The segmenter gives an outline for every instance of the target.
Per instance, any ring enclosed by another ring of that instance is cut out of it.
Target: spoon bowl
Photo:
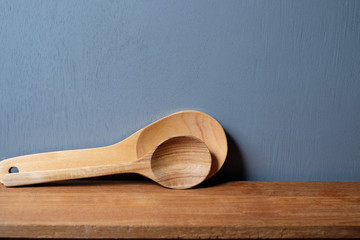
[[[151,168],[154,178],[153,180],[165,187],[177,189],[184,189],[193,187],[204,181],[209,173],[211,165],[211,155],[205,144],[197,138],[180,136],[171,138],[161,143],[154,151],[151,158]]]
[[[175,189],[185,189],[193,187],[204,181],[210,172],[212,160],[211,155],[205,143],[197,138],[190,136],[178,136],[166,140],[161,143],[151,151],[136,161],[116,164],[54,170],[13,173],[9,173],[3,176],[2,180],[4,185],[8,187],[15,186],[29,185],[43,183],[66,180],[93,177],[123,173],[138,173],[156,182],[165,187]]]

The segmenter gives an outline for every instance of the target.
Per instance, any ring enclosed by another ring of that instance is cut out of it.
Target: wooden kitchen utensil
[[[221,125],[215,119],[204,113],[196,111],[181,111],[163,118],[143,128],[122,141],[113,145],[96,148],[61,151],[42,153],[20,156],[0,161],[0,182],[2,182],[2,177],[10,172],[11,168],[16,167],[20,173],[27,172],[54,170],[73,168],[88,167],[101,165],[116,164],[135,161],[142,157],[153,149],[166,139],[177,136],[194,136],[205,142],[211,154],[212,158],[211,170],[207,178],[213,176],[222,166],[225,160],[227,153],[227,142],[225,133]]]
[[[167,139],[151,151],[139,159],[135,161],[116,164],[64,169],[32,172],[14,173],[10,173],[3,176],[2,181],[5,186],[18,186],[66,180],[91,177],[95,177],[114,174],[125,173],[137,173],[153,180],[163,186],[168,188],[179,189],[185,189],[193,187],[205,180],[209,173],[211,166],[211,155],[205,143],[197,138],[186,136],[180,136]]]

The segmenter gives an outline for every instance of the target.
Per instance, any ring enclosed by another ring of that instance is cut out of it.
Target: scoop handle
[[[61,151],[40,153],[34,154],[25,155],[6,159],[0,162],[0,175],[8,174],[11,168],[17,168],[21,172],[26,172],[39,171],[59,169],[66,168],[70,168],[81,167],[76,165],[78,165],[81,159],[85,159],[89,163],[93,162],[96,159],[101,159],[105,156],[109,156],[109,150],[112,158],[111,149],[108,147],[103,147],[101,148],[95,148]]]
[[[150,163],[148,157],[144,157],[136,161],[132,162],[128,162],[117,164],[102,165],[96,166],[74,168],[51,170],[28,172],[10,173],[3,176],[2,178],[2,182],[6,187],[19,186],[30,185],[35,184],[52,182],[66,180],[78,179],[83,178],[96,177],[108,175],[124,173],[139,173],[145,176],[150,168]]]
[[[19,173],[54,170],[61,169],[76,168],[105,165],[110,164],[116,164],[126,162],[137,161],[136,152],[129,150],[133,148],[124,145],[117,144],[103,147],[62,151],[50,152],[26,155],[11,158],[0,161],[0,182],[2,182],[2,177],[17,168]]]

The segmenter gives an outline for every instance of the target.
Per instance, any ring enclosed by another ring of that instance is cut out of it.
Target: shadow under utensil
[[[226,182],[233,181],[242,181],[246,180],[245,166],[243,156],[241,150],[239,146],[231,135],[226,131],[225,131],[228,143],[228,153],[224,164],[220,170],[212,177],[198,187],[208,187],[221,184]]]
[[[151,182],[151,181],[144,177],[140,175],[131,173],[126,173],[122,174],[118,174],[110,175],[95,177],[75,179],[58,181],[45,183],[35,184],[20,186],[16,186],[12,188],[37,187],[51,186],[54,187],[75,186],[108,185],[127,184],[131,184],[140,181],[147,181]]]

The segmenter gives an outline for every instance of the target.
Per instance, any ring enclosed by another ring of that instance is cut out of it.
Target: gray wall
[[[217,119],[227,131],[230,142],[230,155],[220,175],[237,179],[260,180],[360,180],[360,1],[110,1],[0,1],[0,159],[31,153],[108,145],[121,140],[151,122],[176,111],[187,109],[204,111]]]

